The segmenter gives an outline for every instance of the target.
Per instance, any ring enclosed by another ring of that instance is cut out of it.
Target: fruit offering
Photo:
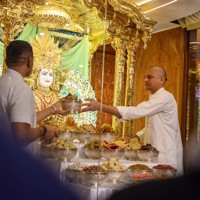
[[[122,140],[116,140],[112,142],[107,142],[109,141],[104,140],[104,142],[102,146],[102,148],[107,149],[117,149],[122,150],[126,148],[127,146],[126,141]]]

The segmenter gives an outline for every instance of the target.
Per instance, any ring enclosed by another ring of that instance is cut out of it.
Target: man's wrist
[[[49,106],[53,109],[53,115],[55,115],[57,110],[57,108],[56,107],[52,105],[53,106]]]
[[[42,131],[41,137],[42,137],[46,134],[47,130],[47,128],[43,125],[39,127],[43,128],[43,133]]]

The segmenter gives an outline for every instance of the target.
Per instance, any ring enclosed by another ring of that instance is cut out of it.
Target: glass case
[[[186,141],[189,142],[192,138],[195,143],[195,144],[199,143],[200,135],[200,29],[195,29],[197,30],[193,30],[189,31],[189,42],[188,63],[188,75],[187,96],[187,114],[186,133]]]

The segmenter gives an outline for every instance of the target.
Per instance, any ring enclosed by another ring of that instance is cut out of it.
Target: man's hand
[[[100,103],[95,100],[91,98],[87,98],[83,100],[88,101],[84,103],[83,102],[82,106],[87,106],[85,107],[80,111],[82,112],[91,111],[95,111],[100,110]]]
[[[65,116],[71,113],[71,109],[63,110],[61,107],[61,103],[64,99],[63,98],[59,100],[54,104],[53,103],[53,107],[55,107],[56,111],[55,110],[55,114],[59,114],[63,116]]]
[[[58,131],[52,126],[46,125],[44,126],[46,130],[45,131],[44,136],[42,137],[46,143],[50,143],[55,137],[58,137]]]
[[[117,108],[117,107],[112,106],[110,105],[102,104],[99,102],[95,100],[90,98],[87,98],[83,100],[88,101],[84,103],[83,102],[82,106],[87,106],[83,108],[82,108],[81,112],[92,111],[98,111],[102,110],[102,112],[104,112],[114,115],[118,118],[122,118],[122,117]]]

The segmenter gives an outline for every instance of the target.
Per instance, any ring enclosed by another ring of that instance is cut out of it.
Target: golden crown
[[[44,31],[42,35],[36,35],[36,40],[30,39],[31,46],[32,44],[34,59],[34,69],[38,71],[44,68],[49,69],[53,69],[53,70],[60,66],[61,59],[61,55],[62,49],[59,49],[58,45],[58,41],[57,43],[54,42],[54,38],[49,35],[48,32],[49,31]]]

